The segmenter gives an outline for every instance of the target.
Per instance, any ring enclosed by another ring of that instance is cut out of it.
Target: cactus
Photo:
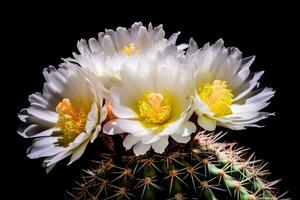
[[[270,173],[264,169],[266,164],[260,160],[255,160],[254,153],[246,158],[247,153],[247,149],[237,147],[235,143],[220,143],[216,141],[225,134],[220,133],[218,134],[199,132],[188,145],[180,145],[176,143],[172,143],[164,154],[157,154],[153,152],[149,152],[145,155],[141,156],[136,156],[130,152],[117,153],[111,154],[101,153],[99,160],[93,162],[93,168],[84,171],[81,182],[77,182],[75,187],[71,191],[67,192],[67,199],[89,199],[93,200],[98,199],[141,199],[145,200],[156,199],[172,199],[176,200],[191,199],[202,199],[213,200],[217,199],[256,200],[273,200],[281,199],[283,195],[276,197],[276,190],[273,186],[279,181],[267,182],[265,177]]]

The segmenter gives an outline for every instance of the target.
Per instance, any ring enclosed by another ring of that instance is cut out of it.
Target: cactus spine
[[[256,161],[253,154],[245,158],[247,153],[245,148],[237,148],[235,143],[218,143],[217,141],[223,134],[207,134],[202,132],[197,134],[191,142],[187,145],[180,145],[176,144],[170,145],[167,151],[161,155],[150,152],[145,155],[136,157],[132,153],[120,154],[107,154],[101,153],[99,161],[94,161],[93,168],[84,171],[81,182],[77,182],[72,191],[68,192],[67,198],[80,200],[87,199],[116,199],[120,200],[127,199],[141,199],[145,200],[156,199],[167,199],[171,200],[196,199],[214,200],[219,199],[250,200],[274,200],[281,199],[282,196],[276,197],[276,188],[272,187],[279,181],[267,182],[265,176],[270,173],[264,169],[266,164],[259,160]]]

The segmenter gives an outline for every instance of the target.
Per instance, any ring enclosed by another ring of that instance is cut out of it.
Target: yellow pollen
[[[169,101],[161,94],[148,91],[149,92],[146,92],[141,100],[139,100],[138,105],[139,114],[146,122],[154,124],[162,124],[166,122],[170,119],[171,113],[171,105]]]
[[[57,126],[61,129],[65,136],[71,138],[78,135],[85,130],[85,128],[87,117],[87,113],[85,109],[81,109],[78,111],[74,108],[69,99],[65,98],[57,105],[56,110],[58,117]]]
[[[129,56],[133,53],[137,51],[137,49],[134,43],[130,43],[130,44],[124,46],[122,50],[122,52],[128,56]]]
[[[202,101],[207,104],[207,105],[213,113],[214,112],[215,116],[220,117],[228,115],[232,113],[230,106],[231,106],[233,97],[232,91],[228,88],[226,81],[216,80],[212,83],[208,83],[200,85],[199,90],[199,95]]]

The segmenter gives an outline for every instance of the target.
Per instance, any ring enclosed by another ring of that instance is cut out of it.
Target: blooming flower
[[[109,88],[111,85],[119,82],[120,77],[119,73],[123,65],[127,65],[128,59],[129,57],[133,57],[138,60],[143,54],[153,58],[160,52],[161,52],[170,45],[174,45],[179,34],[179,33],[173,34],[169,39],[165,39],[165,33],[161,25],[153,28],[150,22],[148,29],[140,23],[134,23],[129,30],[120,26],[114,31],[110,29],[99,33],[98,39],[92,38],[87,41],[82,39],[78,42],[77,46],[80,54],[73,53],[76,63],[77,62],[85,69],[95,74],[101,81],[105,88]],[[183,44],[178,46],[178,53],[183,54],[183,49],[187,47],[187,45]]]
[[[271,88],[253,89],[258,86],[258,82],[264,71],[254,73],[250,73],[250,66],[254,60],[254,56],[249,57],[242,59],[242,53],[236,48],[225,48],[221,38],[213,46],[206,45],[200,50],[195,51],[195,45],[191,45],[191,49],[187,56],[189,58],[191,67],[194,69],[194,98],[195,110],[198,115],[198,123],[203,128],[211,131],[215,129],[217,125],[229,128],[235,130],[245,129],[247,127],[260,127],[255,123],[268,117],[270,113],[259,111],[266,107],[270,98],[274,96],[274,92]]]
[[[33,159],[42,157],[46,157],[42,165],[47,168],[47,173],[54,167],[57,162],[71,155],[70,164],[79,158],[83,153],[88,143],[94,141],[101,129],[100,123],[106,118],[105,109],[101,109],[102,103],[102,99],[101,90],[95,86],[91,84],[92,77],[88,77],[78,66],[67,62],[62,64],[59,69],[52,67],[44,70],[44,76],[46,80],[42,93],[35,93],[29,96],[30,107],[20,111],[19,118],[26,124],[17,132],[22,136],[26,138],[35,138],[32,145],[27,152],[29,158]]]
[[[122,83],[114,86],[109,89],[108,98],[111,104],[111,109],[116,118],[107,122],[104,126],[103,131],[109,135],[125,132],[128,134],[123,142],[124,147],[127,149],[133,148],[135,155],[143,155],[151,148],[158,153],[163,153],[168,144],[169,135],[178,143],[187,143],[190,139],[190,134],[196,131],[195,125],[188,120],[193,111],[191,95],[192,91],[189,70],[178,58],[177,47],[173,45],[158,55],[155,59],[151,59],[145,55],[141,55],[140,59],[130,59],[126,66],[123,66],[120,70],[120,76]]]

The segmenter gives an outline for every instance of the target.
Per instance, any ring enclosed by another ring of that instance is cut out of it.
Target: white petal
[[[35,139],[32,145],[28,150],[28,154],[27,156],[32,159],[43,157],[45,157],[55,155],[64,150],[65,149],[64,147],[60,147],[55,144],[56,143],[58,138],[52,137],[46,137],[48,138],[39,139]]]
[[[219,69],[214,79],[217,80],[223,80],[229,82],[236,73],[239,69],[242,60],[242,56],[240,51],[236,48],[229,48],[228,52],[226,49],[225,53],[226,59],[222,60],[220,64]]]
[[[96,103],[94,102],[91,107],[91,109],[89,113],[88,114],[86,124],[86,131],[87,133],[91,133],[95,128],[95,127],[97,124],[99,120],[98,119],[98,108]]]
[[[128,134],[124,140],[123,143],[123,145],[126,149],[127,150],[131,149],[133,145],[137,144],[140,140],[140,138],[136,137],[131,134]]]
[[[23,130],[18,130],[18,134],[19,134],[25,138],[39,137],[43,137],[52,135],[53,132],[61,130],[60,129],[55,127],[48,129],[43,129],[39,126],[35,124],[32,124],[28,126]]]
[[[57,122],[58,118],[56,113],[52,111],[44,109],[40,107],[34,106],[30,106],[27,110],[28,113],[36,117],[37,118],[39,118],[45,121],[47,121],[54,124]]]
[[[232,79],[232,80],[228,82],[229,86],[230,86],[231,90],[233,90],[240,86],[247,78],[250,74],[250,70],[249,68],[253,62],[255,58],[255,56],[251,56],[243,59],[239,70]]]
[[[170,136],[177,142],[180,143],[186,143],[190,141],[191,137],[192,136],[189,136],[183,137],[179,135],[174,134]]]
[[[142,137],[141,142],[144,144],[150,144],[154,143],[160,139],[160,138],[159,134],[153,134],[146,136]]]
[[[83,142],[89,138],[90,134],[88,134],[84,132],[80,133],[70,145],[71,148],[74,148],[78,146],[83,143]]]
[[[97,125],[95,129],[90,138],[90,142],[93,143],[95,139],[96,139],[98,135],[101,130],[102,126],[101,128],[101,125]]]
[[[131,108],[124,106],[123,106],[119,104],[111,103],[111,107],[113,114],[119,118],[138,118],[138,116],[135,111],[134,112]]]
[[[263,74],[264,72],[262,71],[260,72],[254,73],[253,77],[252,79],[248,81],[246,80],[244,84],[241,85],[241,86],[234,90],[234,93],[238,95],[235,97],[234,97],[233,101],[236,101],[248,94],[255,86],[257,86],[258,81]]]
[[[193,133],[196,132],[196,128],[197,129],[194,123],[189,121],[185,122],[180,128],[181,129],[178,129],[175,133],[175,135],[179,135],[183,137],[185,137],[189,136]]]
[[[148,131],[147,130],[139,121],[132,120],[120,119],[116,119],[116,123],[123,132],[125,132],[133,134],[135,136],[139,137],[149,135],[152,133]]]
[[[29,154],[27,155],[30,159],[34,159],[42,157],[46,157],[55,155],[63,151],[65,148],[53,145],[43,149],[37,149],[33,148],[31,149]]]
[[[168,136],[164,136],[166,137],[160,137],[160,139],[154,143],[151,144],[152,147],[155,152],[160,154],[164,152],[165,148],[167,147],[169,143],[168,140]]]
[[[107,118],[107,113],[108,115],[107,111],[106,107],[107,109],[107,105],[106,104],[101,108],[100,123],[101,125],[103,121]]]
[[[48,108],[50,111],[50,108],[48,100],[40,93],[36,92],[36,93],[29,95],[28,99],[31,104],[41,106],[39,107]]]
[[[205,116],[203,115],[198,115],[198,122],[199,126],[206,130],[211,131],[215,130],[216,126],[216,120]]]
[[[133,150],[136,156],[143,155],[148,151],[150,150],[151,145],[144,144],[140,142],[136,144],[135,144],[133,148]]]
[[[58,162],[71,155],[72,153],[72,152],[65,149],[66,150],[62,151],[59,153],[51,157],[47,157],[44,161],[46,166],[48,167],[52,165],[57,163]]]
[[[81,157],[84,152],[89,141],[88,140],[82,144],[76,149],[73,151],[71,158],[68,164],[69,165],[73,163],[75,161]]]
[[[47,167],[46,168],[46,172],[47,174],[55,167],[56,163],[51,165]]]
[[[213,115],[215,114],[211,111],[210,110],[210,109],[200,98],[196,91],[195,92],[195,93],[193,97],[193,100],[196,112],[203,113],[209,115]]]

